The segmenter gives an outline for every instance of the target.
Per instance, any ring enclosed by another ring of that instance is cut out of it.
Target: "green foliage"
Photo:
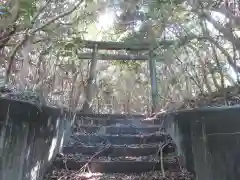
[[[127,69],[131,71],[138,72],[138,71],[141,66],[141,62],[132,60],[128,61],[130,60],[115,60],[117,61],[113,61],[113,65],[121,67],[119,68],[122,69]]]
[[[77,47],[76,46],[73,42],[69,42],[61,41],[62,42],[58,42],[56,46],[59,48],[56,48],[60,50],[58,50],[61,56],[66,57],[73,57],[75,53]]]
[[[36,5],[37,1],[35,0],[20,0],[20,10],[19,15],[23,20],[24,24],[29,25],[33,16],[34,16],[34,13],[36,13],[37,9]]]

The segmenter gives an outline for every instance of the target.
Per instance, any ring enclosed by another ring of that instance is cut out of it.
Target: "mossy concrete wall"
[[[40,108],[27,102],[8,100],[0,97],[0,180],[41,180],[52,161],[55,157],[69,137],[70,133],[70,128],[74,119],[69,113],[60,112],[60,110],[54,108],[44,107]]]
[[[169,114],[164,125],[167,130],[171,135],[177,144],[179,153],[183,158],[184,165],[187,169],[195,174],[197,180],[240,180],[240,109],[239,105],[234,107],[216,108],[207,108],[184,111],[180,111],[176,113]]]

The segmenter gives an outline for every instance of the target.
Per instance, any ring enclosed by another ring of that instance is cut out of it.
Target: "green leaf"
[[[31,17],[33,17],[37,10],[36,3],[36,1],[34,0],[20,0],[20,16],[24,17],[23,18],[24,23],[29,24],[31,19]]]
[[[72,42],[69,42],[65,44],[64,49],[67,50],[71,50],[77,46]]]

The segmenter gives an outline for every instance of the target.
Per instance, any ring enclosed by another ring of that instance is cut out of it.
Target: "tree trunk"
[[[216,50],[213,46],[212,44],[211,44],[214,57],[214,59],[216,63],[218,68],[218,72],[220,75],[221,85],[223,89],[225,86],[224,77],[222,68],[220,64]],[[219,85],[217,88],[219,89]],[[215,85],[216,87],[216,84]]]
[[[212,89],[209,83],[207,75],[208,75],[208,73],[206,69],[207,69],[206,64],[207,62],[206,61],[204,62],[201,58],[200,56],[198,59],[199,64],[200,62],[201,69],[203,76],[203,81],[208,91],[208,93],[211,93],[212,91]]]

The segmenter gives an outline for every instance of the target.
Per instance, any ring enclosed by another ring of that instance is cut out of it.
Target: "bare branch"
[[[213,18],[210,14],[204,13],[204,17],[220,32],[222,33],[227,40],[233,43],[234,43],[234,44],[239,51],[240,49],[240,43],[239,38],[235,37],[231,29],[232,28],[225,27],[213,19]]]
[[[33,18],[31,22],[34,23],[40,14],[45,10],[48,5],[52,0],[47,0],[46,4],[42,7],[41,7],[37,13]]]
[[[14,59],[16,54],[18,50],[24,43],[27,39],[28,35],[26,33],[24,37],[18,44],[17,44],[11,53],[9,59],[8,66],[6,72],[4,84],[6,85],[8,83],[11,71],[13,64]]]
[[[31,32],[34,33],[35,33],[41,30],[55,21],[68,15],[75,11],[82,3],[84,0],[80,0],[75,7],[68,11],[60,14],[57,16],[51,19],[47,22],[38,28],[35,29]]]
[[[209,39],[209,43],[210,42],[216,46],[226,57],[229,64],[236,72],[240,72],[240,66],[235,65],[235,64],[231,56],[226,50],[227,49],[223,48],[220,44],[219,46],[219,43],[214,40],[213,38],[209,37],[208,41]]]
[[[4,48],[6,45],[6,44],[10,39],[16,32],[16,27],[15,24],[11,30],[9,29],[5,30],[7,31],[3,33],[3,37],[1,37],[0,42],[0,49]]]

